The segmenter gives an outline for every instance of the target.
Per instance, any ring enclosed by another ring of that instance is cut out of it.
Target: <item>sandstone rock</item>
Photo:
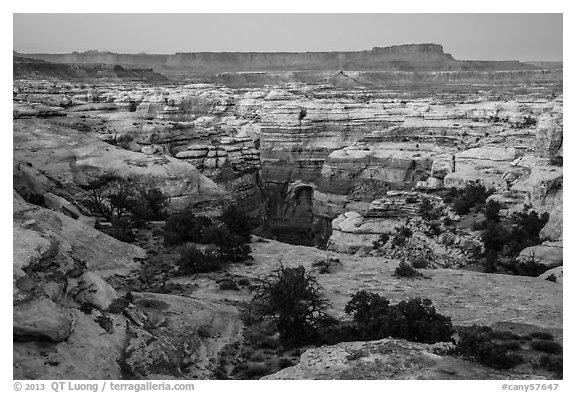
[[[521,251],[517,259],[520,262],[530,261],[533,257],[535,262],[543,264],[549,268],[553,268],[558,266],[562,266],[563,262],[563,241],[557,242],[545,242],[541,245],[527,247]]]
[[[550,114],[546,114],[539,117],[536,133],[535,150],[542,156],[548,158],[552,158],[557,156],[563,144],[563,128],[558,123],[557,117]]]
[[[539,276],[540,278],[547,279],[551,276],[553,276],[553,278],[552,282],[559,283],[557,284],[562,284],[563,282],[563,266],[559,266],[548,270]]]
[[[76,206],[69,202],[63,198],[49,192],[44,194],[44,201],[46,205],[50,208],[54,210],[59,211],[75,219],[77,219],[82,215]]]
[[[70,335],[73,329],[74,321],[71,313],[47,298],[39,298],[17,304],[13,309],[13,332],[15,340],[49,340],[57,342],[66,340]]]
[[[540,238],[544,240],[554,241],[563,240],[563,206],[558,204],[549,214],[549,219],[544,228],[540,232]]]
[[[115,290],[105,281],[98,275],[92,272],[87,272],[78,278],[78,285],[73,290],[75,300],[82,304],[87,304],[102,310],[106,310],[114,300],[118,297]]]
[[[403,340],[389,339],[376,340],[378,341],[340,343],[336,345],[310,349],[303,353],[298,364],[262,378],[268,380],[280,379],[313,380],[354,379],[401,380],[414,379],[418,380],[439,379],[462,379],[466,380],[487,379],[531,379],[531,376],[509,371],[500,371],[475,363],[449,356],[436,354],[434,345],[415,343]]]
[[[32,265],[51,254],[55,246],[53,241],[40,233],[36,231],[20,228],[19,226],[15,225],[13,229],[13,267],[20,269],[24,269],[31,265]]]

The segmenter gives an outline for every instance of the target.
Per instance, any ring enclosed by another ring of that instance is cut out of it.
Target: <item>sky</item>
[[[563,59],[562,44],[563,14],[302,14],[84,14],[13,14],[13,50],[24,53],[66,53],[93,49],[121,53],[153,53],[245,51],[273,52],[278,51],[347,51],[366,50],[374,47],[413,43],[435,43],[443,45],[445,51],[462,60],[483,60],[558,61]]]

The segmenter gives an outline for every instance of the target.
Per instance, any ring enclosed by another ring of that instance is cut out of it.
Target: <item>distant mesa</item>
[[[370,50],[338,52],[204,52],[165,54],[122,54],[105,51],[91,50],[66,54],[20,54],[14,51],[14,56],[42,60],[55,63],[92,64],[117,64],[122,66],[140,68],[149,68],[168,76],[176,74],[185,75],[215,75],[220,73],[233,72],[334,71],[393,71],[416,72],[453,71],[490,71],[535,70],[541,69],[538,63],[524,63],[517,61],[468,61],[455,59],[451,54],[445,53],[441,45],[431,43],[398,45],[386,47],[376,47]]]

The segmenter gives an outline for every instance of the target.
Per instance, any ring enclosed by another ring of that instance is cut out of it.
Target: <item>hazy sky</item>
[[[124,53],[164,53],[210,51],[310,51],[365,50],[373,47],[412,43],[437,43],[443,45],[446,52],[459,59],[502,60],[562,60],[562,14],[14,14],[13,49],[25,53],[63,53],[93,49]]]

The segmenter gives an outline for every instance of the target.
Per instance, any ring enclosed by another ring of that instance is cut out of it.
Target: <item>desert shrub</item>
[[[228,279],[222,281],[219,286],[219,289],[224,290],[233,290],[238,291],[239,289],[238,285],[232,280]]]
[[[540,357],[539,362],[540,367],[546,370],[554,372],[558,378],[563,379],[563,357],[556,355],[544,355]]]
[[[472,223],[471,228],[474,232],[475,231],[485,230],[487,226],[487,222],[486,220],[482,220],[480,221],[476,221]]]
[[[412,341],[427,343],[450,341],[453,331],[450,318],[437,313],[429,299],[416,298],[401,302],[392,306],[387,299],[378,294],[365,291],[360,291],[353,295],[345,308],[345,312],[353,317],[356,328],[344,330],[349,336],[358,335],[350,338],[358,340],[373,340],[388,337],[400,338]]]
[[[381,295],[363,290],[361,290],[351,296],[351,299],[345,307],[346,314],[351,315],[356,323],[360,325],[366,325],[378,319],[388,311],[390,304],[389,300]]]
[[[244,231],[242,221],[235,213],[229,213],[226,219],[235,229],[238,233],[232,231],[226,222],[220,223],[213,222],[210,218],[203,216],[197,216],[188,209],[170,215],[166,221],[164,232],[164,242],[166,246],[171,246],[181,244],[185,242],[191,242],[205,244],[215,244],[218,248],[219,254],[219,258],[223,264],[239,262],[246,260],[250,258],[251,249],[249,244],[250,236],[249,232]]]
[[[484,273],[493,273],[497,272],[498,259],[498,255],[496,251],[492,249],[488,249],[486,253],[483,266],[484,268]]]
[[[494,200],[491,200],[486,203],[485,216],[487,221],[495,222],[499,222],[500,220],[499,211],[501,210],[501,206],[500,203]]]
[[[411,266],[416,269],[425,269],[427,268],[429,263],[426,259],[422,257],[419,257],[411,261]]]
[[[207,254],[202,251],[193,245],[186,245],[181,249],[179,258],[177,262],[179,269],[181,275],[210,272],[220,270],[224,265],[218,257],[212,254]]]
[[[484,204],[486,200],[486,198],[494,192],[493,190],[487,190],[480,182],[470,182],[461,190],[449,190],[443,201],[447,203],[452,203],[452,208],[456,214],[461,215],[468,214],[472,208]]]
[[[453,330],[450,318],[437,313],[430,299],[415,298],[398,303],[397,308],[407,321],[407,330],[402,338],[412,341],[430,343],[450,341],[453,333]]]
[[[419,208],[419,213],[422,218],[427,221],[438,220],[442,213],[442,208],[435,208],[431,201],[427,198],[423,198]]]
[[[159,220],[164,218],[167,199],[161,191],[151,183],[135,177],[124,178],[111,173],[99,176],[92,176],[83,187],[84,197],[83,203],[91,213],[113,223],[117,221],[123,224],[116,225],[115,234],[124,237],[130,237],[129,233],[122,233],[124,227],[135,227],[142,226],[145,221]]]
[[[130,243],[134,241],[135,237],[133,230],[133,224],[129,219],[125,218],[113,218],[110,227],[102,227],[102,231],[110,236],[115,238],[120,241]]]
[[[355,323],[344,321],[336,321],[320,329],[318,337],[316,341],[316,345],[334,345],[343,342],[348,342],[361,340],[362,336],[357,324]]]
[[[517,341],[521,340],[521,336],[517,334],[510,331],[494,330],[490,330],[492,331],[487,332],[487,336],[489,339],[500,340],[510,340]]]
[[[549,161],[550,165],[561,167],[563,166],[563,156],[553,156],[555,157],[551,157]]]
[[[377,240],[373,242],[373,246],[375,249],[379,249],[383,247],[388,241],[390,237],[391,236],[387,233],[384,233],[379,236],[378,240]]]
[[[281,264],[280,267],[261,279],[251,303],[251,313],[257,318],[272,320],[280,334],[281,341],[288,345],[312,342],[317,335],[318,329],[325,325],[327,318],[326,311],[329,307],[329,303],[322,293],[316,278],[302,266],[295,268],[284,268]]]
[[[531,348],[538,351],[557,355],[562,354],[563,350],[561,345],[555,341],[547,340],[535,340],[530,343]]]
[[[412,231],[407,227],[406,226],[396,227],[394,234],[394,237],[392,245],[395,247],[398,246],[403,246],[412,235]]]
[[[508,353],[511,348],[517,349],[515,344],[505,344],[497,342],[491,337],[492,329],[487,327],[474,325],[474,326],[459,328],[459,340],[455,349],[456,354],[468,359],[496,369],[509,369],[523,362],[523,359],[517,355]]]
[[[534,332],[528,333],[531,338],[543,340],[553,340],[554,338],[555,337],[551,334],[547,332],[542,332],[538,331]]]
[[[242,237],[246,242],[250,242],[250,234],[251,226],[249,217],[242,211],[238,208],[234,206],[230,206],[223,211],[220,217],[220,219],[228,228],[231,233],[238,236]]]
[[[159,188],[155,187],[139,185],[137,189],[138,194],[133,204],[131,205],[130,210],[135,221],[154,221],[163,220],[166,218],[167,198]]]
[[[421,275],[417,270],[408,263],[405,261],[401,261],[397,267],[396,268],[393,275],[397,277],[401,277],[412,278]]]
[[[248,287],[246,286],[250,286],[250,282],[249,279],[245,278],[240,278],[238,281],[238,285]]]
[[[181,244],[187,242],[191,242],[204,243],[205,235],[205,230],[212,225],[212,221],[210,218],[203,216],[197,216],[189,209],[187,209],[182,211],[171,214],[166,220],[164,231],[164,241],[165,245],[169,246]]]
[[[428,222],[425,232],[427,236],[432,237],[440,235],[442,232],[441,227],[440,229],[440,224],[432,221],[433,222]]]

